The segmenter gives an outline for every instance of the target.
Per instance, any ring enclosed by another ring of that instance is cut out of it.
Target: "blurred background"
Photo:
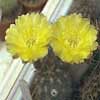
[[[15,23],[15,19],[19,16],[23,14],[34,12],[43,13],[47,18],[50,22],[54,22],[58,18],[61,16],[68,14],[74,13],[81,13],[83,17],[88,18],[89,18],[90,22],[97,28],[98,32],[98,33],[100,33],[100,0],[0,0],[0,100],[22,100],[21,97],[21,92],[18,85],[20,80],[23,79],[27,81],[27,83],[30,83],[34,75],[34,72],[35,70],[33,65],[29,63],[27,64],[23,64],[20,58],[16,59],[13,59],[11,55],[11,54],[8,53],[7,50],[5,42],[6,29],[11,25],[9,24]],[[79,79],[82,74],[84,76],[80,78],[81,82],[82,83],[77,85],[79,86],[75,86],[76,95],[74,99],[73,100],[100,100],[100,46],[93,54],[93,56],[91,56],[88,63],[89,65],[88,67],[83,65],[75,66],[75,65],[70,67],[74,68],[72,70],[73,75]],[[100,34],[99,34],[98,35],[98,42],[100,45]],[[80,98],[81,95],[81,99]]]

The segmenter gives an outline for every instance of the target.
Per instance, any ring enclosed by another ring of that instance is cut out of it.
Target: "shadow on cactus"
[[[27,62],[34,63],[36,70],[35,75],[33,79],[31,90],[31,94],[34,100],[72,100],[73,95],[73,84],[75,84],[75,82],[79,81],[81,76],[83,75],[85,69],[86,69],[90,66],[81,67],[82,64],[86,65],[86,60],[90,58],[95,50],[97,49],[98,43],[96,42],[97,38],[97,31],[93,25],[91,25],[89,20],[85,18],[84,18],[79,14],[73,14],[59,18],[56,23],[49,23],[46,18],[42,15],[37,13],[30,13],[32,14],[28,14],[20,16],[16,19],[15,24],[11,24],[9,29],[8,27],[6,33],[6,37],[5,37],[8,50],[14,57],[19,57],[25,62]]]

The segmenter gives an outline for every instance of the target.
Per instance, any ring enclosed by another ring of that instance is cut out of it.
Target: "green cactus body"
[[[58,61],[55,56],[51,54],[46,57],[46,58],[39,62],[35,63],[35,67],[36,65],[37,70],[35,74],[34,79],[32,83],[33,83],[32,86],[33,84],[32,94],[33,100],[71,100],[72,90],[72,83],[71,78],[67,70],[65,69],[63,68],[65,68],[64,64]]]

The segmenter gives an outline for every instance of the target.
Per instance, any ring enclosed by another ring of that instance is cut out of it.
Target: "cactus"
[[[96,51],[94,56],[91,60],[90,66],[92,67],[93,65],[92,71],[91,68],[89,69],[85,75],[86,76],[82,79],[82,83],[83,83],[81,87],[80,86],[80,91],[81,95],[80,93],[81,100],[100,100],[100,91],[99,93],[100,89],[100,61],[99,63],[100,59],[100,50],[98,50]]]
[[[71,100],[72,94],[72,81],[68,71],[67,68],[61,61],[54,56],[54,54],[49,52],[48,56],[47,56],[43,59],[42,60],[35,63],[35,68],[38,70],[36,70],[34,78],[32,84],[33,87],[31,88],[32,90],[31,92],[33,100]],[[63,69],[65,68],[67,69]]]
[[[91,19],[89,20],[93,23],[96,23],[96,20],[100,19],[99,14],[100,16],[100,0],[73,0],[73,5],[72,3],[71,7],[69,11],[69,15],[71,13],[77,12],[75,13],[81,13],[83,17],[86,17],[87,19],[87,17]]]
[[[18,4],[17,5],[17,0],[0,0],[0,7],[2,10],[2,14],[5,15],[6,15],[13,11],[13,10]]]

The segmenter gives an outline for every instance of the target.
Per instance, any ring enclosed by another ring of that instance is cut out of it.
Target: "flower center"
[[[78,42],[75,40],[71,40],[73,39],[69,40],[69,42],[70,46],[75,48],[77,46]]]
[[[79,38],[77,36],[73,37],[74,36],[71,37],[67,40],[70,46],[73,48],[77,47],[77,46],[79,42]]]
[[[30,39],[26,41],[26,46],[27,44],[28,48],[31,48],[34,44],[36,40],[35,38],[30,38]]]

